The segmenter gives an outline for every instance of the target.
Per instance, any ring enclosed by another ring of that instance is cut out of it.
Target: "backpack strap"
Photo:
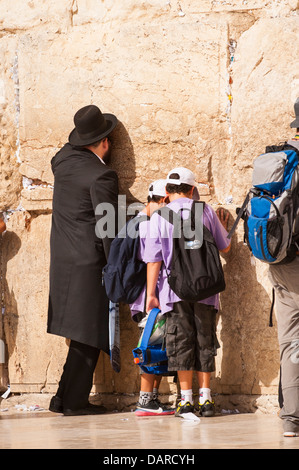
[[[197,203],[197,205],[199,204],[203,206],[202,210],[204,211],[205,207],[205,205],[206,205],[204,201],[194,200],[192,204],[191,211],[192,215],[195,216],[195,207]]]
[[[127,235],[132,237],[133,238],[137,238],[137,232],[139,236],[139,226],[141,222],[146,221],[150,219],[145,213],[144,215],[138,216],[136,216],[129,220],[126,225],[126,231]]]
[[[154,326],[157,315],[161,312],[161,310],[157,308],[153,308],[150,312],[144,329],[141,343],[139,347],[142,348],[147,348],[150,337]]]
[[[273,327],[273,313],[275,301],[275,290],[276,289],[272,288],[272,301],[270,310],[269,321],[269,327]]]
[[[250,195],[250,192],[249,192],[246,197],[241,208],[239,208],[237,213],[237,217],[228,235],[227,236],[228,239],[230,239],[234,233],[240,220],[242,217],[248,204]]]
[[[265,153],[278,152],[286,150],[295,150],[297,153],[299,158],[299,147],[296,146],[297,142],[294,142],[295,145],[292,145],[291,141],[286,141],[277,145],[267,146],[265,149]]]
[[[172,209],[167,206],[165,206],[156,210],[157,213],[166,220],[173,225],[174,225],[175,219],[178,219],[175,221],[180,222],[181,218],[180,214],[184,211],[182,210],[189,210],[191,213],[191,217],[195,217],[195,204],[199,204],[203,206],[203,212],[205,207],[205,202],[196,200],[194,200],[192,204],[191,209],[183,208],[185,207],[181,208],[178,212],[173,211]]]
[[[165,206],[163,207],[158,209],[154,212],[157,213],[167,221],[173,225],[174,225],[174,219],[176,218],[177,214],[177,213],[167,206]]]
[[[167,206],[165,206],[155,211],[162,217],[174,226],[173,237],[175,238],[179,238],[184,225],[186,221],[182,216],[183,211],[186,210],[189,212],[189,219],[191,219],[191,224],[195,224],[196,209],[196,205],[202,205],[202,215],[205,207],[205,202],[194,200],[192,204],[191,208],[184,207],[180,208],[177,212],[173,210]]]

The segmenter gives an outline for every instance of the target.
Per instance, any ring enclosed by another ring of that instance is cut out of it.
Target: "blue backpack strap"
[[[157,315],[161,312],[159,308],[155,308],[150,311],[148,319],[145,326],[143,334],[141,343],[139,347],[142,348],[146,348],[148,345],[149,340],[154,326]]]

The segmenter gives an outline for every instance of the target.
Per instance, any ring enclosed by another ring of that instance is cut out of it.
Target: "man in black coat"
[[[80,415],[100,413],[104,411],[102,407],[90,404],[88,399],[93,382],[93,375],[101,349],[109,355],[109,303],[102,281],[102,269],[106,263],[110,245],[116,230],[118,192],[118,179],[116,173],[106,165],[110,155],[111,145],[109,135],[118,123],[117,118],[110,114],[102,114],[98,107],[90,105],[79,110],[74,117],[75,127],[69,137],[69,141],[54,157],[51,162],[54,179],[53,210],[50,243],[51,254],[50,269],[50,287],[47,332],[70,339],[69,350],[57,392],[50,402],[50,411],[62,412],[66,415]],[[108,214],[102,209],[111,204],[106,230],[95,230]]]

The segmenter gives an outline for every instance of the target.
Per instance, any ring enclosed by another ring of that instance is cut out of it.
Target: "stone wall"
[[[119,174],[121,191],[129,201],[145,201],[149,182],[165,175],[172,167],[185,165],[196,173],[203,199],[216,207],[223,204],[229,211],[232,226],[236,207],[241,204],[251,181],[252,160],[269,144],[283,141],[292,135],[289,125],[293,117],[293,104],[299,93],[298,0],[129,0],[118,2],[111,0],[56,0],[48,1],[0,0],[0,161],[1,165],[0,208],[6,218],[8,228],[1,241],[1,292],[3,312],[0,321],[0,335],[6,346],[5,364],[0,367],[2,388],[10,384],[12,392],[54,394],[67,351],[67,340],[46,334],[48,289],[49,243],[53,181],[50,165],[51,158],[64,143],[73,127],[73,114],[81,107],[91,103],[97,104],[102,111],[115,113],[121,122],[114,132],[113,166]],[[218,330],[220,346],[212,390],[220,396],[236,396],[234,407],[259,396],[269,396],[277,394],[279,362],[276,326],[268,328],[268,317],[271,301],[271,289],[267,279],[267,267],[260,263],[252,264],[247,248],[243,246],[243,231],[241,223],[232,241],[231,253],[223,257],[228,289],[222,294]],[[138,334],[126,306],[121,308],[122,371],[118,374],[111,371],[108,358],[100,358],[94,381],[94,390],[119,403],[138,392],[140,374],[132,362],[131,349],[135,346]],[[165,380],[162,392],[176,394],[176,386]]]

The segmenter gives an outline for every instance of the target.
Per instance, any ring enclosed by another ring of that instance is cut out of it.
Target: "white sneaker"
[[[285,431],[287,432],[284,432],[283,436],[286,437],[298,437],[299,435],[299,433],[290,431]]]

